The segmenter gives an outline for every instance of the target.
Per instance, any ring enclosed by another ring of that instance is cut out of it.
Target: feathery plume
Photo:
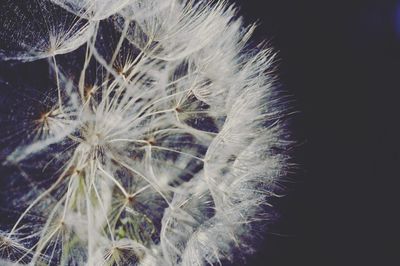
[[[274,71],[274,52],[269,48],[251,47],[248,42],[255,26],[244,27],[233,6],[224,1],[164,0],[49,0],[31,1],[13,0],[1,7],[0,56],[5,74],[1,74],[0,108],[2,129],[0,151],[2,162],[2,212],[8,213],[7,220],[0,229],[0,254],[5,263],[40,265],[199,265],[220,263],[233,258],[239,252],[243,255],[253,250],[252,234],[260,222],[268,219],[270,198],[276,196],[276,183],[285,173],[285,163],[287,159],[284,120],[285,106],[278,96]],[[41,74],[32,81],[17,71],[24,67]],[[18,80],[12,80],[11,75],[18,75]]]

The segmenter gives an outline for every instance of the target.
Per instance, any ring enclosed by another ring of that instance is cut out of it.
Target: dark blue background
[[[397,235],[395,215],[398,210],[399,187],[394,184],[400,176],[397,169],[400,165],[399,150],[400,97],[398,91],[400,87],[400,1],[370,0],[325,1],[295,0],[237,0],[243,14],[250,23],[260,17],[260,25],[256,34],[257,39],[269,38],[280,56],[280,74],[283,85],[297,100],[296,107],[302,111],[294,125],[296,134],[303,144],[298,150],[296,155],[302,169],[294,178],[294,182],[285,182],[290,195],[276,203],[282,215],[279,223],[269,230],[262,250],[249,261],[249,265],[400,265],[400,255],[395,253]]]

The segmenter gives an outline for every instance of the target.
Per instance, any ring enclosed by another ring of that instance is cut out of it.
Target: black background
[[[395,248],[398,243],[395,216],[399,209],[396,203],[398,192],[395,182],[400,176],[396,171],[399,166],[400,110],[398,87],[400,83],[400,1],[366,0],[329,1],[289,0],[236,0],[247,23],[259,20],[259,26],[255,36],[257,40],[268,39],[279,53],[281,81],[285,90],[289,91],[296,99],[296,108],[302,112],[296,118],[295,131],[301,144],[295,158],[302,168],[292,182],[284,182],[289,194],[277,203],[281,216],[279,222],[271,228],[261,249],[248,261],[249,265],[400,265],[400,253],[395,254]]]

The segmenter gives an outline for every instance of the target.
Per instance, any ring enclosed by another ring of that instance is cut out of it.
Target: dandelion
[[[261,221],[267,220],[271,197],[276,196],[276,183],[284,174],[287,157],[284,118],[287,111],[276,90],[276,78],[274,74],[274,54],[270,48],[252,47],[247,43],[255,26],[244,27],[233,6],[224,1],[137,0],[103,1],[43,0],[39,1],[9,1],[2,9],[0,58],[4,61],[2,66],[0,100],[2,179],[4,186],[1,208],[8,218],[0,229],[0,254],[5,263],[45,265],[200,265],[221,263],[252,251],[254,241],[251,237]],[[41,74],[32,81],[17,72],[24,67]],[[18,80],[12,80],[6,73],[18,73]]]

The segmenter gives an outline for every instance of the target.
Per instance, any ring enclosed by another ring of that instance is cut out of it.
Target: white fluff
[[[266,217],[265,212],[269,197],[275,196],[275,184],[284,173],[285,160],[282,118],[284,111],[276,95],[275,77],[272,73],[274,55],[270,49],[249,49],[248,42],[254,27],[244,27],[234,8],[225,1],[153,0],[84,0],[30,1],[35,17],[29,17],[19,0],[2,27],[1,40],[10,44],[0,49],[0,56],[3,60],[30,61],[47,58],[56,89],[48,111],[38,117],[22,125],[22,131],[30,135],[11,151],[6,151],[5,164],[16,169],[13,175],[29,181],[30,193],[12,203],[22,215],[8,231],[0,234],[0,254],[8,261],[38,265],[203,265],[223,262],[239,252],[243,255],[251,251],[251,236],[255,222]],[[30,214],[46,218],[40,222],[30,221]],[[41,184],[32,181],[40,171]],[[34,21],[39,27],[25,27]]]

